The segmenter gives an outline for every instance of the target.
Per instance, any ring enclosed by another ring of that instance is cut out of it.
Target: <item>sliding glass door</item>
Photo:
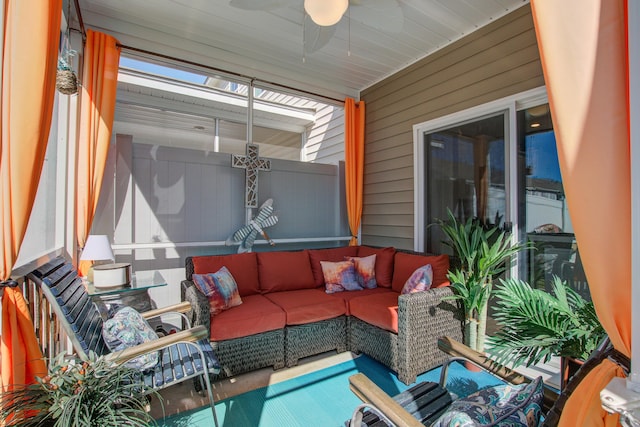
[[[445,238],[439,227],[433,225],[439,220],[446,220],[449,210],[461,223],[472,217],[482,222],[488,227],[496,226],[513,232],[518,241],[530,241],[535,249],[521,253],[514,268],[510,272],[537,288],[551,290],[554,277],[559,277],[588,299],[589,292],[567,207],[559,165],[554,130],[548,103],[539,94],[528,99],[509,99],[494,105],[490,104],[415,126],[414,140],[416,157],[416,249],[434,253],[451,253],[451,249],[442,243]]]
[[[432,224],[441,219],[446,219],[449,209],[459,221],[465,221],[469,218],[476,218],[488,226],[493,225],[501,227],[505,225],[507,205],[506,183],[507,175],[505,135],[506,113],[500,113],[483,118],[459,124],[423,134],[425,147],[425,204],[426,224]],[[441,244],[444,237],[438,227],[426,226],[426,251],[434,253],[445,253],[449,251]]]

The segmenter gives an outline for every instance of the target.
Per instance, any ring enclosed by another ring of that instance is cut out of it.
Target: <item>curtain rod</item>
[[[305,94],[331,101],[340,104],[344,104],[344,100],[337,99],[305,90],[296,88],[289,86],[252,77],[244,74],[221,69],[216,67],[206,65],[162,54],[141,49],[117,43],[117,46],[122,49],[157,57],[190,65],[220,73],[252,81],[259,82],[291,91]]]

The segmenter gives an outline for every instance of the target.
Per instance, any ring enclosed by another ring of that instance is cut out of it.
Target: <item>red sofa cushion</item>
[[[354,298],[349,302],[351,315],[379,328],[393,332],[398,334],[398,299],[399,293],[392,291],[380,293]]]
[[[320,261],[328,261],[333,262],[344,261],[346,256],[357,256],[358,246],[345,246],[345,247],[322,249],[318,249],[308,250],[312,270],[316,287],[324,285],[324,278],[321,266]]]
[[[337,298],[341,299],[345,302],[346,312],[347,315],[351,315],[350,306],[350,301],[356,298],[369,295],[380,293],[390,293],[392,292],[390,288],[378,287],[377,288],[365,289],[356,291],[346,292],[340,292],[329,294],[327,294],[333,298]]]
[[[311,269],[308,250],[289,252],[285,251],[263,252],[257,253],[260,289],[263,293],[307,289],[311,289],[316,287],[313,274]]]
[[[285,327],[286,316],[284,311],[278,306],[262,295],[257,294],[245,297],[242,304],[222,312],[214,316],[211,316],[211,340],[215,341],[219,341],[243,337],[273,330],[281,329]]]
[[[397,292],[401,292],[404,285],[407,280],[416,269],[430,263],[433,271],[433,282],[431,288],[435,288],[450,285],[446,276],[449,269],[449,258],[447,254],[430,256],[397,252],[395,256],[394,272],[393,276],[392,289]]]
[[[283,309],[286,314],[286,325],[300,325],[334,318],[346,314],[346,308],[343,300],[331,297],[319,289],[305,289],[300,290],[281,292],[277,292],[266,294],[264,296]]]
[[[396,252],[395,248],[391,247],[381,248],[374,248],[366,246],[359,246],[357,257],[364,257],[376,254],[375,273],[377,285],[380,286],[389,288],[392,284],[393,273],[394,269],[394,256]]]
[[[256,253],[244,253],[240,254],[199,256],[192,257],[194,273],[199,274],[216,273],[223,265],[227,268],[233,277],[237,284],[239,293],[241,297],[260,293],[259,286],[258,266]]]

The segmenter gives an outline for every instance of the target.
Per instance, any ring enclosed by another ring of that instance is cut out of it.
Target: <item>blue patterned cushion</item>
[[[105,321],[103,325],[102,335],[108,348],[113,352],[118,351],[157,339],[158,336],[141,314],[131,307],[123,307],[111,318]],[[157,364],[159,357],[157,351],[139,356],[126,362],[125,365],[134,368],[142,370],[151,368]]]
[[[537,427],[540,420],[543,392],[542,378],[538,377],[529,384],[514,385],[504,385],[486,388],[461,399],[454,401],[444,414],[434,423],[432,427],[463,427],[492,426],[511,427],[516,426]]]

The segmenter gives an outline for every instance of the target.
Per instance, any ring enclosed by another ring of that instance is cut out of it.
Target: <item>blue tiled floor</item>
[[[348,377],[360,371],[366,375],[390,396],[400,393],[414,384],[406,385],[399,381],[394,373],[390,371],[383,365],[363,355],[352,360],[230,398],[216,404],[216,410],[220,426],[245,427],[275,427],[316,426],[320,427],[343,426],[345,420],[350,419],[353,409],[362,402],[350,391]],[[498,384],[498,380],[484,372],[470,372],[457,363],[451,367],[447,389],[459,395],[466,395],[482,387]],[[208,406],[197,410],[173,416],[159,422],[159,426],[213,426],[213,420],[211,412]],[[439,381],[440,367],[419,376],[417,381]]]

